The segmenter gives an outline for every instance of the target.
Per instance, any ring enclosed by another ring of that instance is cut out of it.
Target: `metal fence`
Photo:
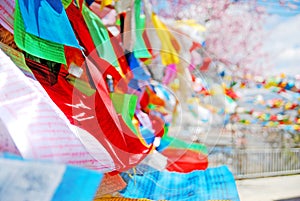
[[[209,157],[210,166],[228,165],[231,170],[235,176],[236,179],[263,177],[285,175],[292,174],[296,174],[300,173],[300,148],[290,148],[288,149],[257,149],[253,150],[249,149],[242,150],[236,149],[231,151],[230,153],[226,152],[222,152],[210,154]]]

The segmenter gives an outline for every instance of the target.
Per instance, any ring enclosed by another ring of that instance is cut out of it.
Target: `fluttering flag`
[[[84,52],[89,58],[93,60],[97,67],[103,75],[103,78],[106,79],[107,75],[111,75],[114,81],[113,85],[118,87],[123,89],[123,91],[127,91],[124,88],[126,88],[126,84],[123,84],[123,79],[118,70],[110,63],[102,58],[100,58],[97,51],[92,38],[90,34],[87,26],[81,13],[79,8],[78,8],[73,4],[71,4],[66,10],[67,13],[71,23],[74,28],[75,33],[80,43],[84,48]],[[65,49],[67,60],[68,61],[72,62],[74,59],[74,50],[70,52],[70,56],[67,51]],[[84,68],[82,70],[84,71],[81,76],[80,79],[86,81],[84,82],[88,82],[88,78],[83,76],[87,75]],[[121,66],[121,67],[125,67],[124,61]],[[84,61],[85,58],[82,55],[81,57]],[[78,64],[76,65],[80,66],[83,64]]]
[[[3,1],[1,2],[0,17],[0,24],[7,30],[11,33],[14,33],[14,11],[15,1],[13,0],[9,1]]]
[[[101,183],[96,193],[94,201],[95,200],[100,199],[104,197],[108,197],[108,195],[113,194],[125,188],[127,184],[125,182],[119,174],[114,175],[108,174],[110,173],[105,173]]]
[[[111,5],[113,2],[113,0],[102,0],[101,3],[101,9],[102,9],[107,6]]]
[[[90,142],[87,142],[85,138],[82,139],[84,143],[90,144],[91,142],[95,144],[98,143],[103,145],[114,161],[114,170],[118,170],[121,171],[129,168],[136,164],[145,157],[150,148],[144,146],[136,136],[129,129],[122,118],[116,113],[113,105],[109,97],[108,91],[106,87],[106,84],[97,68],[91,61],[87,60],[89,72],[93,75],[92,80],[96,88],[96,93],[89,96],[85,95],[66,81],[65,77],[67,73],[65,69],[61,67],[58,77],[57,83],[53,84],[49,84],[47,80],[39,72],[42,67],[32,69],[37,78],[46,90],[49,95],[64,113],[68,118],[71,123],[87,131],[86,136],[90,138]],[[97,159],[99,158],[98,154],[93,156]]]
[[[141,58],[145,59],[153,57],[152,56],[149,52],[146,45],[143,37],[145,26],[145,15],[142,15],[141,12],[141,0],[135,0],[134,8],[135,16],[135,21],[136,31],[135,29],[136,38],[133,51],[136,58]]]
[[[152,89],[148,86],[146,86],[144,91],[141,97],[140,102],[141,107],[145,112],[149,113],[149,106],[153,105],[156,106],[165,106],[165,101],[155,94]]]
[[[31,34],[26,32],[25,28],[24,21],[21,14],[19,4],[19,0],[15,1],[14,26],[14,38],[16,43],[19,48],[35,56],[52,61],[64,64],[66,64],[66,60],[64,50],[64,45],[43,39]]]
[[[136,136],[125,123],[121,115],[117,115],[118,117],[119,123],[115,121],[113,125],[103,125],[103,123],[105,121],[109,120],[108,116],[100,112],[97,116],[99,120],[103,122],[100,123],[101,128],[107,126],[112,126],[117,127],[121,126],[121,132],[125,141],[125,145],[126,149],[122,150],[124,156],[128,155],[128,163],[122,168],[127,169],[137,164],[146,157],[146,156],[151,150],[151,146],[147,146],[138,138]],[[105,85],[102,80],[100,74],[92,62],[87,59],[87,66],[92,76],[92,80],[95,85],[97,90],[101,95],[102,101],[104,98],[103,104],[109,114],[114,120],[115,110],[112,106],[112,101],[108,98],[108,94],[103,85]],[[117,140],[113,135],[108,137]],[[108,136],[111,131],[106,133]],[[118,143],[120,142],[114,141]],[[98,117],[101,116],[101,118]]]
[[[52,88],[50,87],[54,77],[55,73],[49,72],[49,68],[42,65],[36,65],[32,68],[32,63],[27,63],[36,77],[41,83],[27,77],[23,74],[1,50],[0,53],[0,58],[1,71],[0,75],[3,88],[0,92],[0,119],[4,128],[1,131],[1,140],[11,138],[22,157],[30,159],[41,159],[81,166],[101,171],[110,171],[116,169],[112,158],[100,143],[98,143],[97,150],[93,152],[101,157],[93,157],[77,136],[81,131],[75,132],[74,128],[60,109],[63,109],[64,112],[70,108],[70,116],[72,116],[72,108],[64,103],[72,104],[72,100],[68,103],[66,99],[72,99],[72,91],[67,91],[67,88]],[[53,102],[61,101],[63,106],[59,109]],[[45,91],[40,84],[45,87],[46,82],[49,87],[48,94]],[[14,146],[11,145],[7,151],[14,153]],[[49,93],[54,95],[53,101],[48,96]],[[16,127],[16,122],[23,122]],[[19,108],[12,113],[13,109]],[[1,143],[0,147],[5,147]]]
[[[225,94],[229,97],[234,100],[237,100],[239,97],[236,93],[232,88],[225,88]]]
[[[161,42],[161,48],[160,53],[161,51],[161,56],[162,64],[166,66],[172,64],[178,64],[179,62],[178,52],[176,50],[172,42],[173,41],[177,42],[176,41],[164,23],[160,20],[156,14],[152,13],[152,14],[151,18],[156,32]]]
[[[211,58],[207,57],[203,59],[203,63],[201,67],[200,68],[201,71],[207,71],[208,70],[210,65],[212,61]]]
[[[133,176],[126,173],[122,173],[122,177],[128,184],[126,188],[121,193],[124,197],[131,198],[146,198],[154,200],[161,200],[159,199],[178,201],[184,200],[195,201],[220,200],[226,200],[239,201],[239,197],[233,175],[226,166],[222,166],[215,168],[210,168],[204,171],[201,170],[192,172],[187,174],[171,172],[148,172],[141,175],[135,175]]]
[[[126,123],[131,130],[137,135],[137,129],[134,125],[132,121],[135,112],[137,101],[137,97],[136,95],[126,94],[111,93],[110,96],[111,98],[117,113],[122,115],[123,118]]]
[[[0,199],[5,200],[8,196],[10,200],[37,200],[54,201],[65,200],[92,201],[103,176],[104,175],[98,172],[72,166],[61,164],[49,163],[51,162],[31,161],[23,160],[14,156],[5,155],[5,158],[0,158],[1,173],[0,182],[2,193],[0,195]]]
[[[16,50],[11,47],[4,44],[0,42],[0,49],[8,55],[15,64],[17,66],[23,71],[23,73],[29,77],[32,77],[34,80],[34,77],[30,69],[26,64],[24,55],[20,52]]]
[[[132,74],[133,72],[134,79],[139,80],[148,81],[150,78],[151,77],[150,74],[147,73],[141,64],[135,56],[135,54],[131,52],[127,52],[125,56],[126,56],[127,61],[130,67]]]
[[[197,170],[205,170],[208,166],[208,159],[207,155],[198,151],[196,151],[189,149],[182,149],[177,147],[175,148],[168,147],[163,152],[162,150],[162,154],[167,158],[168,163],[166,168],[168,171],[175,172],[187,173],[190,172]]]
[[[179,172],[190,172],[196,170],[205,170],[208,166],[208,160],[207,155],[208,153],[207,148],[205,145],[193,142],[189,143],[174,137],[171,137],[166,134],[162,137],[160,144],[156,149],[163,154],[167,158],[168,162],[166,169],[170,171]]]
[[[76,35],[78,40],[79,40],[80,44],[83,48],[83,50],[86,54],[88,56],[91,52],[95,51],[96,47],[92,38],[90,32],[86,23],[80,10],[74,3],[70,4],[66,10],[68,17]]]
[[[167,66],[166,65],[164,77],[163,78],[162,83],[166,85],[170,84],[176,77],[177,75],[177,71],[176,66],[175,64],[171,64]]]
[[[89,30],[90,34],[92,38],[98,53],[100,57],[111,63],[115,67],[119,68],[118,60],[114,51],[112,44],[111,45],[109,34],[106,27],[104,25],[99,17],[95,14],[84,4],[82,4],[82,11],[83,17]]]
[[[61,0],[54,0],[50,1],[44,0],[18,0],[19,4],[20,11],[24,24],[25,30],[26,32],[43,39],[57,43],[78,48],[80,48],[70,23],[66,14],[63,6]],[[64,28],[57,28],[62,27]]]
[[[98,198],[93,201],[153,201],[151,200],[142,198],[136,199],[127,198],[119,197],[105,197],[107,198],[103,197],[105,198]]]
[[[178,139],[177,138],[166,135],[164,135],[161,141],[161,144],[165,146],[161,146],[157,148],[161,151],[162,151],[167,147],[173,148],[186,149],[187,149],[199,152],[200,153],[202,153],[206,155],[208,154],[208,151],[206,146],[202,144],[193,142],[189,143],[182,140]]]
[[[123,40],[123,47],[125,50],[126,51],[132,52],[136,41],[136,36],[135,29],[136,29],[134,13],[135,12],[134,1],[128,1],[130,2],[128,10],[126,10],[126,13],[123,13],[122,16],[124,19],[121,21],[123,22],[122,25],[123,31],[121,31]]]

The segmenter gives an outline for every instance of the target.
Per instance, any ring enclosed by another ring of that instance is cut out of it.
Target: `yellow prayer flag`
[[[113,2],[113,0],[102,0],[101,3],[101,9],[102,9],[107,6],[112,4]]]
[[[175,39],[169,31],[164,23],[160,21],[160,19],[153,13],[151,17],[152,19],[153,24],[157,34],[160,40],[162,45],[161,48],[161,55],[162,63],[163,65],[178,64],[179,62],[178,52],[176,50],[171,41],[176,42]]]

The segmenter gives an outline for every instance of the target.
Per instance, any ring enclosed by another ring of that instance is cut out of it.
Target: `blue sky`
[[[278,1],[265,1],[260,0],[259,3],[267,8],[268,15],[265,26],[267,33],[265,44],[265,50],[269,53],[270,57],[270,65],[273,68],[267,73],[273,74],[277,74],[284,73],[292,75],[300,74],[300,21],[300,1],[286,1],[286,6],[288,2],[289,3],[294,3],[298,7],[295,9],[291,9],[285,6],[280,6]]]
[[[287,17],[296,16],[294,15],[300,14],[300,1],[298,0],[257,0],[258,4],[259,5],[264,7],[269,14],[273,14]]]

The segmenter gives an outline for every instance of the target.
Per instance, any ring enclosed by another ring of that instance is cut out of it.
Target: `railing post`
[[[286,149],[268,149],[256,150],[246,149],[244,150],[235,148],[230,155],[223,154],[223,156],[231,157],[232,160],[230,164],[224,164],[228,165],[237,179],[242,178],[249,178],[271,176],[276,176],[300,173],[300,148]],[[223,164],[229,161],[229,160],[218,161],[215,165],[225,165]]]

